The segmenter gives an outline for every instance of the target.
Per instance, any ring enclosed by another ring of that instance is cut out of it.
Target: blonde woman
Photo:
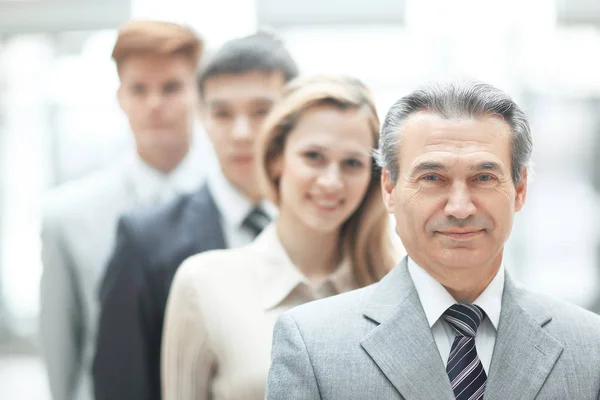
[[[390,241],[388,218],[381,198],[380,175],[370,154],[378,142],[379,122],[369,91],[358,80],[340,77],[313,77],[292,81],[285,89],[282,98],[267,117],[258,141],[257,160],[265,192],[279,209],[278,218],[251,244],[239,249],[213,251],[188,258],[177,272],[168,301],[163,339],[162,366],[164,400],[245,399],[263,399],[269,367],[273,325],[278,315],[295,306],[377,282],[393,267],[394,257]]]

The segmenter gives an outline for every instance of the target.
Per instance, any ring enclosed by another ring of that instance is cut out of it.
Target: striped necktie
[[[486,385],[487,377],[482,364],[477,354],[475,343],[475,336],[481,321],[485,318],[485,314],[482,309],[478,306],[470,304],[454,304],[446,310],[442,317],[445,321],[449,323],[456,335],[452,345],[446,368],[453,391],[457,400],[479,400],[483,398]]]
[[[270,218],[260,207],[256,207],[247,216],[242,223],[242,227],[246,230],[250,232],[254,237],[258,236],[261,232],[270,222]]]

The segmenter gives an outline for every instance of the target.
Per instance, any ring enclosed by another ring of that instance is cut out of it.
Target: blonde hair
[[[258,165],[258,178],[265,195],[277,206],[280,202],[278,177],[274,176],[272,169],[272,163],[283,155],[287,137],[304,113],[310,108],[321,105],[330,105],[343,110],[360,110],[366,114],[373,139],[373,148],[377,145],[379,137],[379,120],[371,93],[363,83],[354,78],[339,76],[324,76],[320,75],[306,78],[298,78],[292,81],[284,88],[281,99],[275,105],[264,122],[257,141]],[[362,287],[380,280],[393,266],[394,261],[390,237],[389,220],[381,195],[380,180],[381,171],[373,158],[371,162],[372,170],[371,179],[366,193],[360,205],[342,226],[340,237],[340,244],[349,257],[355,280]]]
[[[143,54],[154,54],[166,56],[183,55],[195,69],[197,69],[204,46],[203,41],[190,29],[174,23],[158,21],[144,20],[130,20],[123,25],[119,31],[118,37],[112,52],[112,59],[115,61],[118,71],[125,60],[132,55]]]

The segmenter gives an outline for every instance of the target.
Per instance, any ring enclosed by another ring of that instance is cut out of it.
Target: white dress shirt
[[[213,166],[208,174],[207,181],[208,186],[216,206],[221,216],[221,223],[225,240],[228,248],[236,248],[247,244],[253,241],[254,237],[250,231],[242,227],[243,222],[246,218],[256,206],[243,194],[230,183],[224,175],[219,166]],[[273,204],[267,201],[262,201],[259,205],[264,212],[272,219],[277,215],[277,209]]]
[[[206,167],[201,165],[202,160],[199,159],[196,151],[192,148],[185,157],[173,170],[166,174],[152,167],[145,162],[138,156],[130,157],[127,161],[129,165],[131,187],[137,200],[138,204],[162,204],[167,202],[179,195],[190,193],[198,189],[200,185],[204,180]]]
[[[444,365],[446,365],[452,344],[455,338],[455,334],[451,327],[442,317],[443,313],[452,305],[458,303],[440,283],[410,258],[408,258],[408,269],[418,294]],[[500,316],[505,277],[503,264],[484,292],[472,303],[484,309],[486,316],[479,327],[475,339],[477,352],[485,370],[488,375],[491,362]]]

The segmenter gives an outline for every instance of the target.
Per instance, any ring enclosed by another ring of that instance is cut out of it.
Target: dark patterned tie
[[[442,318],[449,323],[456,335],[451,349],[446,368],[456,400],[479,400],[483,398],[486,385],[487,377],[482,364],[477,354],[475,343],[475,337],[478,327],[485,317],[483,310],[478,306],[470,304],[455,304],[447,309]]]
[[[256,207],[251,211],[242,223],[242,227],[251,233],[254,237],[258,236],[261,232],[270,222],[270,218],[260,207]]]

